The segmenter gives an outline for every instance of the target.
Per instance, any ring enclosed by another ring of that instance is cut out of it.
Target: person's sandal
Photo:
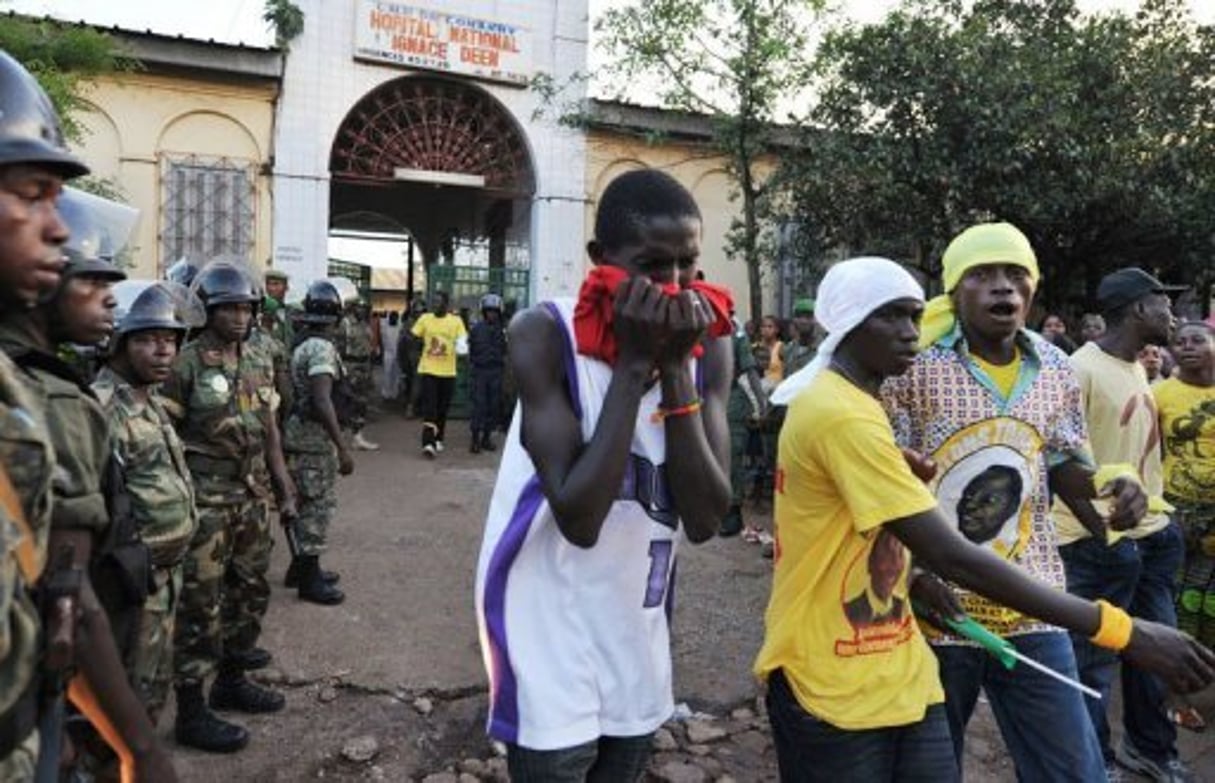
[[[1183,707],[1172,707],[1167,710],[1168,717],[1171,722],[1180,727],[1195,732],[1201,732],[1205,730],[1207,724],[1201,713],[1193,705],[1187,705]]]

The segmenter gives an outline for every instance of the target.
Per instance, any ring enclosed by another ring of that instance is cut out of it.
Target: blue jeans
[[[782,671],[776,669],[768,678],[767,704],[782,783],[955,783],[960,780],[958,761],[954,758],[944,707],[939,704],[930,706],[921,722],[902,726],[864,730],[844,730],[820,720],[804,710],[794,696]]]
[[[1088,538],[1059,548],[1067,571],[1068,592],[1090,599],[1102,598],[1129,611],[1135,617],[1175,627],[1177,622],[1175,605],[1176,577],[1184,556],[1184,542],[1179,526],[1174,522],[1167,528],[1139,540],[1123,539],[1113,546]],[[1159,678],[1124,664],[1121,668],[1123,696],[1123,724],[1128,740],[1142,754],[1161,765],[1176,757],[1176,729],[1166,716],[1167,688]],[[1113,759],[1106,706],[1119,661],[1116,653],[1094,646],[1085,636],[1072,635],[1082,681],[1101,692],[1104,698],[1101,704],[1088,700],[1090,715],[1099,737],[1106,760]]]
[[[956,757],[961,765],[966,727],[982,689],[986,694],[1015,767],[1018,780],[1033,783],[1106,781],[1106,774],[1096,734],[1080,693],[1028,667],[1018,666],[1010,670],[981,648],[938,644],[933,650],[937,654]],[[1069,635],[1061,632],[1044,632],[1008,637],[1019,652],[1071,678],[1077,677],[1075,659]]]
[[[632,737],[604,737],[573,747],[547,751],[533,750],[509,744],[507,756],[509,777],[513,783],[632,783],[640,778],[650,757],[654,734]]]

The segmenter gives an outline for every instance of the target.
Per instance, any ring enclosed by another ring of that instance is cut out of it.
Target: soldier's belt
[[[236,459],[220,459],[194,453],[186,455],[186,461],[192,476],[210,476],[227,479],[242,480],[250,471],[249,461]]]
[[[28,738],[30,734],[37,726],[39,714],[39,677],[36,673],[25,691],[14,705],[0,717],[0,759],[6,758]]]

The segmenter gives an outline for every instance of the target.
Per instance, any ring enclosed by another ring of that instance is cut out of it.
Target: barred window
[[[160,239],[162,268],[185,256],[203,260],[220,255],[236,256],[252,261],[255,227],[255,164],[247,160],[219,157],[189,156],[164,156],[161,161],[162,187]]]

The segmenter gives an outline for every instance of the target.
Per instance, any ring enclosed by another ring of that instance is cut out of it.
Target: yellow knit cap
[[[928,302],[921,323],[920,347],[927,347],[953,330],[956,319],[950,294],[969,270],[980,266],[998,264],[1012,264],[1026,269],[1035,287],[1040,275],[1035,254],[1026,236],[1012,224],[1003,222],[980,224],[968,228],[952,240],[942,257],[944,293]]]

